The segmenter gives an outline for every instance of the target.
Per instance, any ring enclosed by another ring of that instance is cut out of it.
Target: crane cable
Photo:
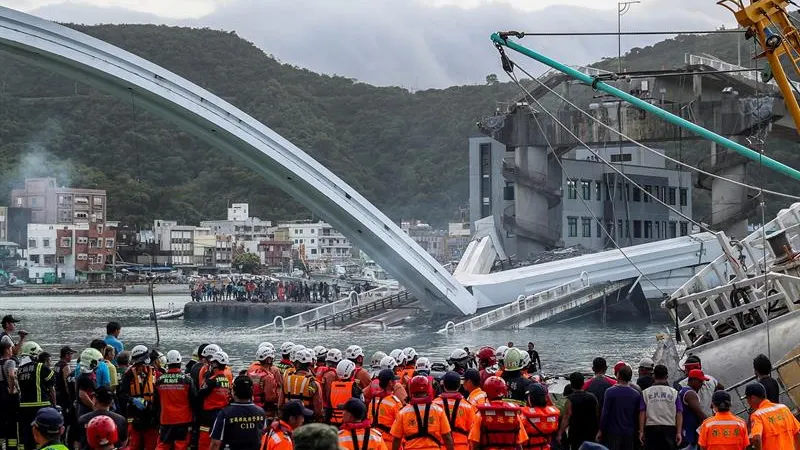
[[[621,131],[607,124],[575,104],[565,97],[554,90],[532,75],[522,67],[513,62],[513,67],[518,68],[527,76],[551,93],[573,108],[593,121],[622,138],[669,161],[704,175],[752,190],[795,200],[800,200],[800,196],[793,195],[775,191],[767,190],[757,186],[751,185],[708,172],[662,153],[632,138]],[[534,99],[538,105],[540,103]]]

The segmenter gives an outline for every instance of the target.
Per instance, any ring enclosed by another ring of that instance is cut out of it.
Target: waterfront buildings
[[[106,191],[98,189],[71,188],[58,185],[56,178],[50,177],[46,178],[30,178],[25,180],[24,188],[11,190],[11,206],[18,208],[31,208],[31,223],[44,224],[64,224],[101,223],[106,221]]]
[[[116,251],[116,228],[103,223],[96,222],[92,223],[68,224],[28,224],[27,258],[22,264],[27,269],[29,281],[33,283],[52,283],[97,282],[112,278]]]
[[[250,241],[255,241],[257,246],[258,241],[270,239],[270,233],[272,226],[271,221],[265,221],[249,215],[249,203],[234,203],[227,209],[227,220],[219,220],[201,221],[200,226],[206,228],[210,228],[213,234],[227,236],[232,236],[237,242]]]

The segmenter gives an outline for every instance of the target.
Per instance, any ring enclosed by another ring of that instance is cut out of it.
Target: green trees
[[[249,274],[257,273],[260,266],[260,261],[259,257],[255,254],[251,253],[241,253],[235,257],[232,264],[237,271],[241,273],[251,273]]]

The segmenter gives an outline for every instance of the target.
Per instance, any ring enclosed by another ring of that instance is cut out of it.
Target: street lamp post
[[[638,1],[626,1],[618,2],[618,61],[618,69],[617,73],[622,73],[621,62],[621,17],[629,11],[632,4],[638,4],[642,2]]]

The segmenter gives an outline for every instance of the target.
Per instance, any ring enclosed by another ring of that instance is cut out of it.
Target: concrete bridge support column
[[[514,117],[514,124],[515,164],[519,177],[515,187],[515,232],[518,244],[518,256],[523,259],[530,254],[544,251],[549,243],[549,225],[548,202],[547,198],[542,192],[547,182],[547,163],[548,151],[546,147],[526,145],[531,143],[531,133],[540,133],[530,116],[530,112],[520,107]],[[540,186],[539,191],[533,186]]]
[[[746,218],[747,190],[746,188],[715,178],[712,182],[712,229],[723,231],[731,238],[742,239],[749,234],[747,230],[748,222]],[[718,175],[741,182],[746,182],[746,164],[738,164],[721,170]]]

